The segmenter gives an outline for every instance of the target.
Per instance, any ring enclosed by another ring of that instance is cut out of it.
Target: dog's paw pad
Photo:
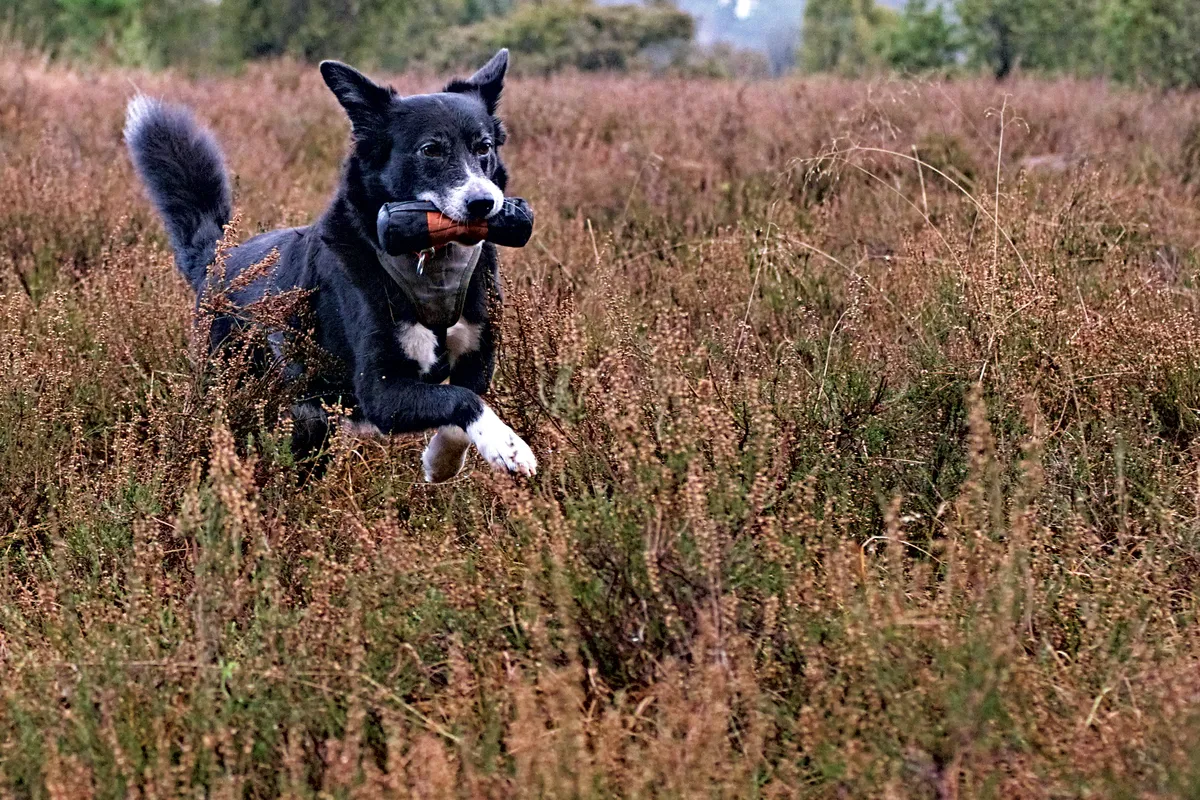
[[[468,435],[484,459],[494,467],[523,475],[535,475],[537,467],[536,458],[527,444],[489,409],[485,407],[483,414],[468,428]]]

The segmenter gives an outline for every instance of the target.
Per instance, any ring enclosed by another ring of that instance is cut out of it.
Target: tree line
[[[799,65],[808,72],[833,72],[852,75],[887,69],[903,72],[988,70],[1001,79],[1016,70],[1045,74],[1067,74],[1186,88],[1200,87],[1200,2],[1196,0],[937,0],[908,0],[899,12],[885,8],[869,0],[808,0],[803,17]]]
[[[469,66],[504,44],[521,56],[514,62],[526,71],[548,72],[563,68],[622,70],[649,68],[718,75],[777,74],[792,69],[853,75],[893,71],[908,73],[989,71],[1002,78],[1015,71],[1108,78],[1171,87],[1200,87],[1200,0],[908,0],[898,9],[871,0],[807,0],[800,14],[797,0],[755,0],[748,18],[734,19],[732,1],[685,0],[687,8],[718,22],[732,45],[700,48],[693,43],[694,19],[669,0],[624,4],[586,0],[0,0],[0,34],[55,57],[152,67],[175,66],[202,68],[235,66],[250,59],[285,56],[312,61],[334,57],[372,68],[399,70],[421,65],[436,69]]]
[[[501,44],[522,55],[517,61],[526,71],[550,71],[562,68],[625,70],[636,67],[644,51],[657,45],[685,44],[692,39],[693,19],[665,0],[654,0],[642,5],[597,5],[588,0],[0,0],[0,34],[54,58],[150,67],[228,68],[258,58],[289,57],[310,61],[336,57],[369,68],[397,71],[413,67],[445,68],[470,65],[490,56]]]

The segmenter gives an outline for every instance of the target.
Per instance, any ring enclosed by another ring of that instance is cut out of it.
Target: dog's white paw
[[[484,405],[483,413],[467,428],[467,434],[484,459],[494,467],[523,475],[532,475],[536,473],[537,461],[531,449],[511,428],[501,421],[491,409]]]
[[[422,457],[425,480],[431,483],[438,483],[446,481],[457,475],[463,467],[467,450],[470,445],[471,440],[463,429],[456,426],[444,426],[437,431],[427,446]]]

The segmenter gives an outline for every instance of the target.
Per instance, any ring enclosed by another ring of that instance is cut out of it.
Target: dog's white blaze
[[[402,324],[397,331],[397,339],[402,349],[407,356],[418,363],[422,373],[428,372],[437,361],[437,336],[432,330],[418,323]]]
[[[124,130],[124,136],[127,141],[132,140],[154,112],[159,108],[161,102],[145,95],[139,94],[133,97],[127,105]]]
[[[443,426],[437,432],[426,447],[422,457],[425,480],[431,483],[443,482],[457,475],[464,465],[466,451],[471,442],[465,430],[456,426]]]
[[[499,212],[504,200],[504,194],[495,183],[481,174],[471,172],[466,182],[442,191],[430,191],[419,193],[418,199],[434,203],[442,212],[453,219],[460,220],[468,220],[467,203],[469,198],[484,194],[490,195],[493,201],[493,207],[489,217]]]
[[[492,466],[525,475],[532,475],[536,473],[537,463],[535,456],[527,444],[488,407],[484,404],[482,412],[467,429],[467,434],[484,459],[489,462]]]
[[[481,325],[472,323],[460,320],[447,330],[446,337],[446,345],[451,361],[456,360],[466,353],[473,352],[479,349],[481,334]]]

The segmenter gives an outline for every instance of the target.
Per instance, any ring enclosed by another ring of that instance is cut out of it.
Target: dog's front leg
[[[491,466],[519,474],[530,475],[536,473],[537,461],[528,445],[485,404],[477,393],[461,386],[428,384],[410,379],[388,379],[378,374],[372,378],[361,374],[356,390],[364,414],[368,420],[386,434],[423,431],[433,428],[445,429],[454,426],[465,432],[465,437]],[[442,467],[432,474],[426,464],[427,480],[441,479],[447,469],[449,452],[437,459]],[[461,445],[461,440],[454,434],[447,434],[457,438],[442,440],[446,446]],[[443,434],[440,429],[434,440]]]
[[[470,438],[464,429],[457,426],[446,426],[439,428],[426,447],[422,455],[422,462],[426,482],[439,483],[449,480],[457,475],[465,465],[466,453],[471,444]]]
[[[470,322],[463,319],[449,330],[446,339],[452,363],[449,381],[452,385],[463,387],[481,395],[488,391],[494,369],[495,342],[492,328],[486,320],[480,323]],[[466,453],[471,444],[471,439],[466,430],[457,426],[444,426],[432,437],[423,454],[422,459],[426,480],[432,483],[444,482],[456,476],[464,467]]]

